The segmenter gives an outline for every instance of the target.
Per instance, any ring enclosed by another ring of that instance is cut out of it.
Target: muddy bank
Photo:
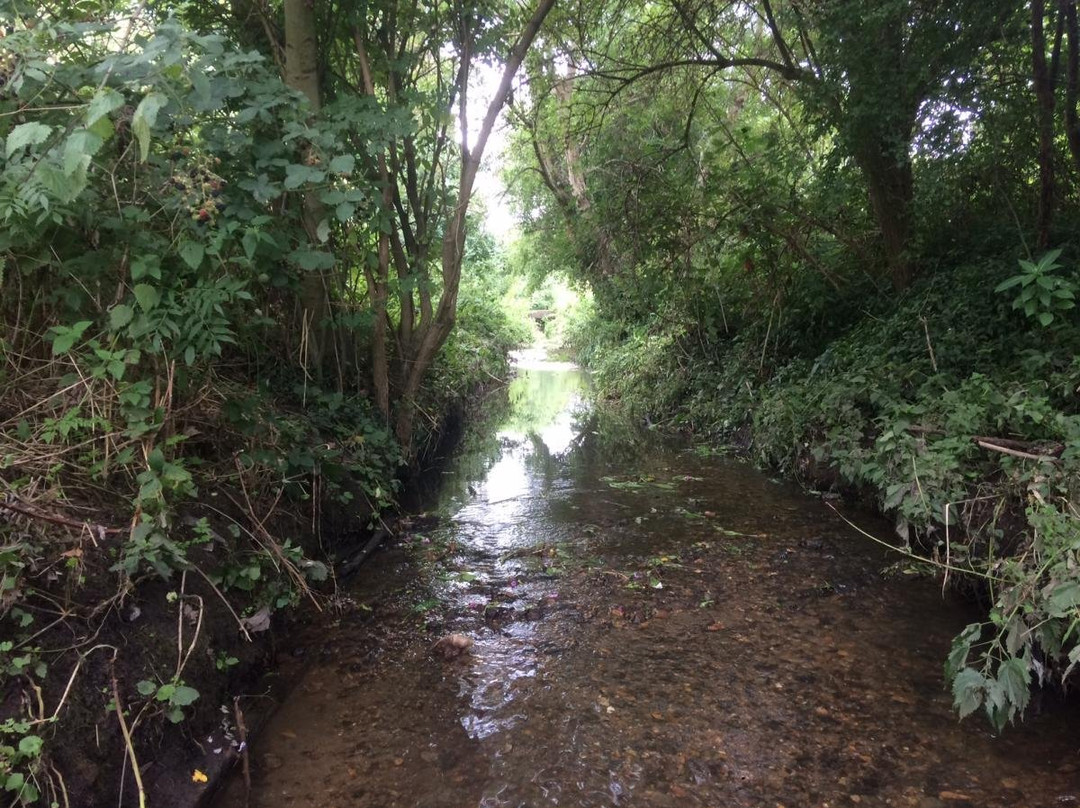
[[[534,367],[510,390],[514,408],[494,438],[447,476],[441,495],[350,592],[352,603],[334,624],[307,637],[308,669],[252,750],[251,804],[261,806],[775,805],[1050,806],[1073,804],[1080,796],[1075,708],[1049,704],[998,738],[980,720],[956,721],[940,667],[952,636],[972,616],[967,607],[869,546],[825,505],[740,463],[653,447],[643,458],[614,460],[578,427],[576,379],[565,370]],[[469,637],[472,646],[457,656],[441,653],[437,642],[451,633]],[[248,797],[243,780],[235,777],[218,808],[244,805]],[[846,516],[872,529],[886,529],[868,513],[850,510]]]

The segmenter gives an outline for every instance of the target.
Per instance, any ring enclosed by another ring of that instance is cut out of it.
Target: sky
[[[483,202],[486,210],[485,224],[488,231],[503,244],[508,244],[517,234],[517,220],[511,210],[505,187],[500,175],[504,154],[509,144],[509,126],[504,111],[500,116],[488,142],[474,188],[474,198]],[[502,65],[493,65],[477,62],[470,79],[469,120],[469,131],[472,136],[479,130],[489,102],[496,90],[502,75]]]

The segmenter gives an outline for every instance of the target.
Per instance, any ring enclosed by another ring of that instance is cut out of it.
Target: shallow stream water
[[[939,583],[910,575],[847,525],[825,502],[736,461],[655,445],[643,454],[616,452],[592,430],[585,408],[583,375],[573,367],[523,358],[504,415],[457,458],[424,512],[362,570],[337,619],[300,642],[307,670],[253,747],[251,806],[328,808],[580,806],[1018,806],[1037,808],[1080,804],[1080,729],[1076,713],[1050,704],[998,738],[979,716],[957,721],[941,667],[952,636],[978,613],[942,595]],[[222,808],[246,805],[245,785],[237,775],[217,804]],[[888,537],[889,525],[848,509],[844,514],[869,532]],[[460,655],[444,638],[453,633],[473,641]]]

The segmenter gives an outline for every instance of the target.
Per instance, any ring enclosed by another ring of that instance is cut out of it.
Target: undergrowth
[[[337,241],[331,226],[375,214],[363,204],[351,135],[358,134],[351,110],[332,109],[315,125],[266,59],[163,18],[117,35],[116,20],[22,24],[12,17],[0,91],[0,223],[0,746],[0,789],[12,805],[79,805],[114,794],[122,769],[131,771],[143,796],[137,753],[172,724],[194,720],[195,731],[220,722],[219,708],[244,651],[238,649],[302,600],[323,609],[333,594],[332,562],[396,501],[405,455],[368,389],[372,324],[361,265],[375,244]],[[527,336],[502,306],[499,255],[469,256],[467,274],[483,274],[463,296],[458,329],[438,357],[417,404],[426,416],[419,445],[438,434],[445,412],[506,371],[506,352]],[[309,323],[296,300],[306,278],[336,261],[351,262],[327,323]],[[307,234],[296,198],[317,194],[335,215]],[[332,334],[333,360],[313,365],[309,343],[317,330]],[[111,749],[96,781],[80,757]]]

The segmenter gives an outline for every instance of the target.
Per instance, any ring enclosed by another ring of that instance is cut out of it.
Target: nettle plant
[[[1066,502],[1058,506],[1043,503],[1030,506],[1027,516],[1034,535],[1030,550],[1022,556],[1003,558],[986,575],[995,599],[987,621],[970,624],[955,638],[946,665],[946,677],[951,681],[955,707],[962,718],[981,708],[998,731],[1022,715],[1028,705],[1032,686],[1065,680],[1080,663],[1080,581],[1076,573],[1080,559],[1080,513]]]
[[[1060,320],[1063,315],[1074,308],[1079,285],[1073,280],[1056,273],[1064,267],[1057,261],[1062,252],[1059,248],[1046,253],[1037,261],[1019,260],[1021,272],[1006,279],[995,288],[995,292],[1000,293],[1013,289],[1017,292],[1012,302],[1012,308],[1023,311],[1027,317],[1035,319],[1042,327],[1047,327]]]

